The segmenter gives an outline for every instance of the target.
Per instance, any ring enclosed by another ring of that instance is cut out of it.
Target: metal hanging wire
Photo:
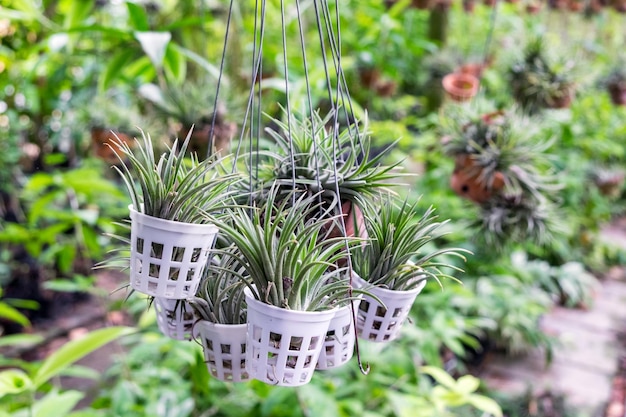
[[[327,0],[312,0],[315,22],[323,64],[324,74],[332,124],[324,138],[329,137],[332,141],[334,163],[332,167],[334,179],[333,189],[336,196],[340,233],[346,237],[346,224],[339,192],[338,167],[344,160],[342,155],[345,150],[341,149],[339,113],[341,109],[347,122],[347,127],[353,145],[357,145],[363,157],[365,156],[358,125],[354,120],[354,110],[341,60],[341,26],[338,0],[333,14]],[[248,163],[250,187],[252,187],[258,177],[259,151],[263,109],[262,96],[263,84],[263,53],[267,23],[267,7],[266,0],[255,0],[254,15],[254,29],[252,51],[252,75],[245,112],[241,125],[240,135],[234,155],[234,162],[239,159],[246,132],[249,136]],[[315,168],[317,172],[317,186],[321,190],[320,177],[319,146],[317,139],[318,129],[326,129],[328,126],[317,126],[318,120],[315,116],[314,103],[310,77],[305,30],[304,11],[300,0],[293,0],[297,19],[297,27],[304,77],[308,110],[307,118],[310,122]],[[290,163],[295,166],[295,151],[292,136],[292,122],[294,118],[291,99],[288,40],[287,35],[286,0],[280,0],[280,19],[282,66],[284,80],[286,129]],[[226,29],[215,98],[214,108],[217,108],[231,26],[234,0],[230,0],[226,24]],[[360,370],[366,375],[369,371],[369,364],[364,366],[361,360],[356,325],[356,313],[353,302],[351,303],[355,337],[355,350]],[[349,280],[349,297],[352,297],[352,267],[349,255],[347,257]],[[291,169],[291,180],[293,189],[297,187],[296,170]],[[212,141],[215,122],[214,115],[209,135]],[[345,238],[345,251],[349,254],[349,241]],[[250,189],[250,200],[254,197]],[[328,54],[332,62],[328,62]]]

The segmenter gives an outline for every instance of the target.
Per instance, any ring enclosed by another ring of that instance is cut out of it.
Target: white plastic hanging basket
[[[357,314],[357,333],[360,338],[375,342],[387,342],[393,340],[399,336],[402,325],[403,325],[416,298],[426,284],[426,280],[422,280],[415,289],[407,291],[399,291],[376,287],[367,288],[367,291],[379,298],[384,304],[384,306],[380,305],[375,299],[367,295],[363,295]],[[362,288],[366,287],[368,283],[358,276],[355,279],[355,286]]]
[[[165,335],[176,340],[191,340],[195,322],[197,319],[192,308],[187,301],[183,300],[159,298],[155,298],[153,303],[156,312],[157,322],[160,331]]]
[[[350,304],[338,309],[330,323],[328,330],[326,334],[324,344],[318,360],[316,368],[320,370],[333,369],[338,367],[349,361],[353,356],[355,341],[355,335],[352,317],[352,309]],[[353,301],[355,311],[358,311],[360,300]]]
[[[178,222],[152,217],[136,211],[131,204],[130,208],[131,228],[130,282],[132,289],[151,296],[173,299],[182,299],[195,295],[205,265],[214,240],[219,228],[211,224],[194,224]]]
[[[214,377],[222,381],[231,382],[243,382],[250,379],[249,375],[246,369],[246,359],[245,361],[246,350],[247,324],[228,325],[212,323],[208,321],[202,320],[196,324],[195,328],[203,346],[204,356],[208,371]]]
[[[248,332],[246,359],[246,366],[250,377],[269,384],[284,386],[298,386],[306,384],[310,381],[315,370],[330,322],[335,314],[335,310],[319,312],[296,311],[284,309],[269,305],[256,300],[249,289],[246,289]]]

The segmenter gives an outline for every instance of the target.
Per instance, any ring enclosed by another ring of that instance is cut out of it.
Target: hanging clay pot
[[[134,145],[134,141],[131,136],[119,131],[106,129],[102,127],[92,127],[90,132],[91,134],[91,143],[93,152],[95,156],[101,159],[108,164],[115,165],[119,165],[120,161],[116,155],[113,149],[109,146],[110,140],[117,136],[122,142],[131,147]]]
[[[371,67],[365,67],[363,68],[359,68],[358,73],[359,71],[359,78],[362,86],[368,89],[373,89],[377,85],[379,81],[381,76],[380,72],[377,68]]]
[[[553,109],[562,109],[569,108],[573,100],[574,95],[574,91],[572,87],[568,87],[551,97],[546,100],[546,107]]]
[[[217,153],[225,153],[229,152],[231,140],[236,133],[237,127],[234,122],[225,122],[219,115],[213,127],[213,151]],[[201,160],[207,157],[209,137],[211,130],[211,121],[194,125],[188,148],[190,152],[197,154]],[[189,128],[183,128],[179,133],[179,138],[186,138],[189,132]]]
[[[526,12],[531,15],[538,14],[542,7],[540,2],[531,2],[526,5]]]
[[[478,78],[470,74],[456,73],[452,73],[445,76],[442,80],[442,86],[450,98],[455,101],[461,102],[469,100],[477,94],[479,86],[479,82]]]
[[[494,174],[491,184],[486,184],[485,179],[481,178],[482,171],[480,167],[476,166],[474,158],[467,154],[457,155],[455,162],[455,168],[450,181],[450,185],[454,192],[460,196],[479,204],[488,201],[493,195],[504,187],[505,183],[505,177],[503,173],[498,171]]]
[[[612,85],[607,88],[610,95],[611,100],[614,105],[621,106],[626,106],[626,85]]]

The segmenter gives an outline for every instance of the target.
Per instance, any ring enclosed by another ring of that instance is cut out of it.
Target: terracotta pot
[[[614,86],[608,87],[608,90],[612,103],[618,106],[626,106],[626,87]]]
[[[195,124],[188,148],[190,152],[196,153],[200,159],[206,158],[208,150],[209,137],[211,129],[211,123]],[[214,140],[213,147],[216,153],[228,152],[232,138],[236,133],[237,127],[235,123],[231,122],[222,122],[214,124],[213,131]],[[186,138],[189,132],[189,128],[183,128],[179,133],[179,138]]]
[[[480,167],[476,167],[475,160],[469,155],[463,154],[457,156],[455,162],[455,168],[450,181],[450,185],[454,192],[460,196],[479,204],[488,201],[492,196],[503,188],[505,184],[505,175],[501,172],[496,172],[493,177],[492,184],[487,184],[481,177],[482,172]]]
[[[584,3],[580,1],[576,0],[570,0],[568,3],[568,9],[573,12],[578,12],[582,11],[584,7]]]
[[[379,83],[381,75],[379,70],[375,68],[359,68],[359,75],[360,81],[362,86],[368,89],[372,89]]]
[[[459,73],[453,73],[445,76],[442,80],[442,86],[451,99],[461,102],[469,100],[477,94],[479,86],[479,80],[474,75]]]
[[[117,157],[114,151],[108,144],[112,143],[111,140],[116,136],[124,143],[131,147],[134,145],[134,141],[131,136],[119,131],[106,129],[101,127],[91,127],[91,148],[95,156],[112,165],[119,165],[120,161]]]
[[[465,12],[469,13],[473,13],[475,8],[475,1],[473,0],[463,0],[463,8]]]
[[[397,86],[396,82],[392,80],[381,80],[376,84],[375,89],[376,93],[381,97],[391,97],[396,92]]]
[[[572,88],[568,88],[568,89],[562,92],[558,96],[554,96],[548,99],[546,103],[545,103],[548,108],[555,109],[560,109],[569,108],[573,100],[574,93]]]
[[[528,14],[532,14],[533,15],[539,13],[539,12],[541,9],[542,8],[541,3],[530,3],[526,5],[526,10]]]

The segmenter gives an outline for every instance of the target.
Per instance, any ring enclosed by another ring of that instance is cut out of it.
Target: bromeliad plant
[[[190,301],[199,318],[212,323],[228,325],[246,324],[246,315],[245,300],[243,291],[249,278],[239,261],[238,256],[239,252],[236,246],[232,245],[226,248],[214,250],[214,257],[209,265],[205,270],[203,278],[197,293]]]

